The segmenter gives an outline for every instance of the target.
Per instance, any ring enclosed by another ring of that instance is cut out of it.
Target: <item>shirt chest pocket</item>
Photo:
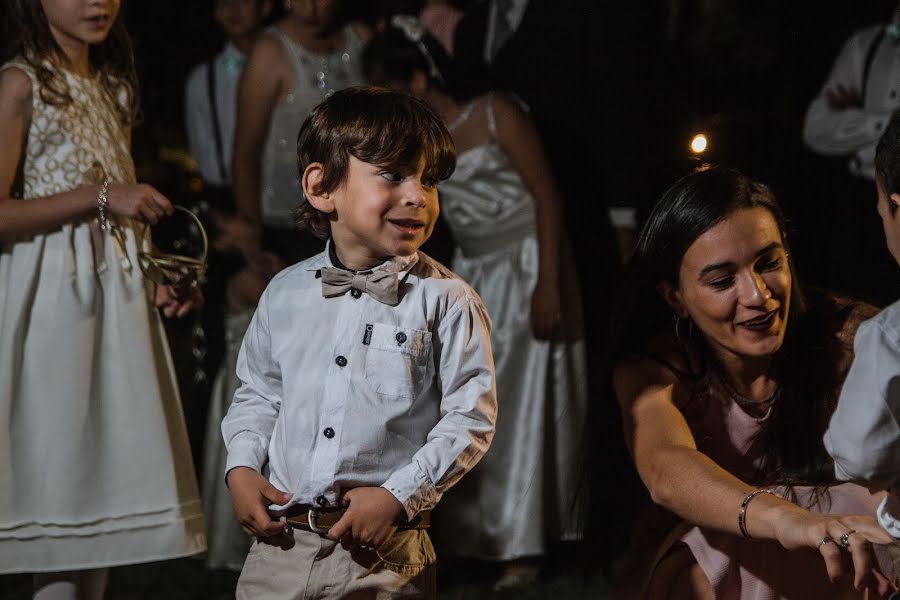
[[[367,385],[382,398],[406,399],[410,400],[416,398],[425,387],[432,347],[431,332],[385,324],[375,323],[365,325],[363,344],[367,347],[365,371]]]

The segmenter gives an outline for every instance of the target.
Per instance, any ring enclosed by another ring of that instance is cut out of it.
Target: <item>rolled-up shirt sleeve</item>
[[[273,360],[266,299],[264,293],[244,337],[237,361],[236,373],[241,382],[221,426],[227,452],[226,473],[235,467],[244,466],[261,472],[267,461],[269,443],[280,411],[282,400],[282,379],[279,365]]]
[[[435,358],[438,363],[437,376],[441,389],[440,419],[428,434],[426,443],[412,457],[411,461],[393,472],[382,486],[394,495],[403,505],[408,518],[433,507],[444,493],[478,462],[487,450],[493,437],[497,410],[494,368],[490,342],[490,322],[483,304],[476,298],[468,298],[453,306],[436,326]]]

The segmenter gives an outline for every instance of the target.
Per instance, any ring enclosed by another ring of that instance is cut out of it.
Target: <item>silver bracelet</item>
[[[753,539],[746,529],[746,509],[751,500],[756,496],[763,493],[767,493],[776,496],[776,494],[770,490],[764,489],[759,489],[748,494],[744,499],[741,504],[738,516],[738,522],[740,531],[745,539]]]
[[[107,214],[108,206],[108,195],[109,181],[107,178],[102,184],[98,196],[98,218],[101,230],[108,231],[112,228]]]

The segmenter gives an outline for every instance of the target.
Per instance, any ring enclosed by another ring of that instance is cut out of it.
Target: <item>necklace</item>
[[[310,86],[319,90],[329,96],[337,89],[344,87],[349,79],[348,67],[351,57],[348,52],[344,52],[339,55],[335,54],[325,55],[317,55],[310,53],[299,53],[300,62],[305,66],[308,73],[308,81]]]
[[[747,398],[739,393],[727,380],[727,378],[715,371],[716,379],[720,382],[734,401],[740,406],[745,407],[761,406],[774,403],[780,395],[782,387],[778,384],[770,395],[762,399],[756,400]]]

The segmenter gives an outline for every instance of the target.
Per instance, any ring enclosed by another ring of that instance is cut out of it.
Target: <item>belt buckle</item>
[[[312,507],[308,512],[307,517],[307,522],[309,527],[311,531],[320,535],[327,535],[330,529],[320,528],[318,525],[317,520],[321,513]]]

